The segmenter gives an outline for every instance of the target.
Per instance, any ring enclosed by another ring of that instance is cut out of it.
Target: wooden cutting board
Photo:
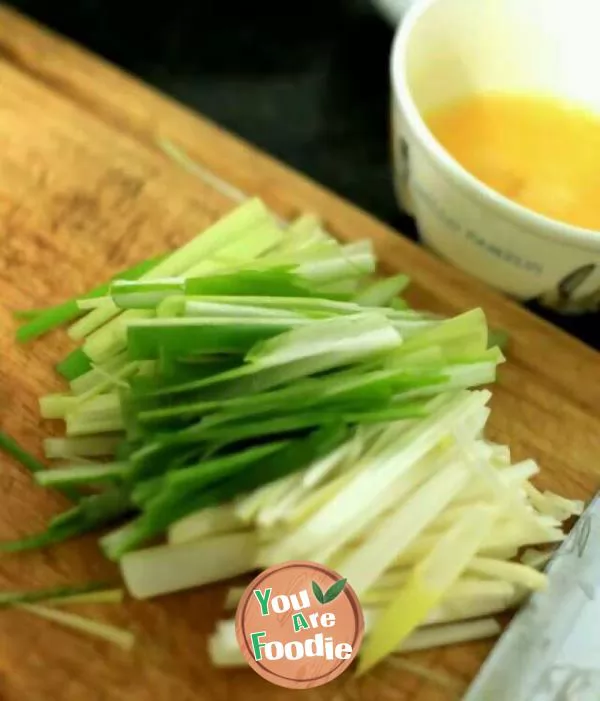
[[[480,304],[492,323],[511,332],[511,347],[493,401],[490,437],[511,444],[516,459],[532,456],[544,467],[540,485],[553,488],[570,497],[589,497],[600,484],[600,355],[504,299],[410,243],[376,220],[182,107],[4,7],[0,11],[0,413],[2,427],[39,454],[41,436],[53,428],[40,425],[35,397],[61,388],[51,366],[70,346],[62,332],[22,348],[13,341],[12,310],[46,305],[79,293],[130,263],[181,244],[233,206],[230,201],[168,158],[157,142],[169,138],[196,161],[244,191],[259,195],[284,217],[308,210],[319,212],[339,239],[373,238],[385,272],[406,271],[413,279],[412,302],[440,312],[459,312]],[[221,672],[210,667],[205,643],[220,612],[225,588],[215,587],[144,603],[131,602],[122,607],[89,607],[86,613],[136,630],[140,642],[130,655],[13,610],[0,613],[0,700],[5,701],[154,701],[287,699],[293,693],[268,684],[248,670]],[[302,694],[310,700],[444,701],[459,697],[490,648],[487,644],[472,644],[406,657],[411,667],[425,666],[452,683],[447,689],[389,662],[359,681],[347,674],[329,686]],[[89,540],[21,556],[4,556],[0,562],[0,589],[80,582],[117,575]],[[65,504],[33,486],[20,468],[3,456],[0,460],[0,539],[11,538],[42,529],[46,520]]]

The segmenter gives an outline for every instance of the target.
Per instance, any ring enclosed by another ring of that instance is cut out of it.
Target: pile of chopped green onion
[[[529,549],[523,562],[514,561],[524,546],[549,545],[564,539],[563,522],[581,511],[581,504],[536,489],[529,481],[539,470],[531,460],[511,465],[509,450],[484,439],[490,391],[478,388],[493,382],[503,357],[499,347],[490,347],[486,315],[478,308],[449,319],[412,309],[401,296],[409,280],[404,275],[378,280],[375,255],[369,241],[342,245],[326,232],[318,218],[306,214],[286,227],[258,200],[249,200],[177,251],[133,268],[79,299],[27,317],[17,335],[25,341],[70,320],[69,336],[80,345],[56,367],[70,385],[68,391],[40,399],[42,418],[65,420],[65,437],[45,440],[46,456],[61,463],[33,475],[39,485],[65,490],[76,503],[50,522],[45,532],[0,545],[7,552],[43,547],[93,531],[103,531],[98,543],[109,559],[119,562],[128,592],[142,599],[221,580],[290,559],[314,560],[331,566],[349,580],[365,607],[368,627],[359,669],[368,669],[390,653],[496,635],[499,628],[492,615],[517,605],[530,591],[545,586],[544,551]],[[215,664],[243,664],[232,621],[223,621],[209,644]],[[240,591],[231,591],[227,606],[235,605]]]

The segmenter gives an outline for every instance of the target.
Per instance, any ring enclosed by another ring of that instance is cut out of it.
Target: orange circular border
[[[269,568],[257,576],[248,586],[239,603],[236,614],[236,634],[238,642],[245,659],[254,671],[271,683],[290,689],[307,689],[323,685],[338,677],[352,664],[358,653],[364,634],[364,619],[361,607],[357,596],[348,581],[341,595],[345,597],[349,604],[354,618],[354,633],[352,641],[349,641],[352,646],[352,653],[349,659],[342,660],[326,673],[319,676],[299,679],[284,676],[270,669],[262,662],[256,660],[249,642],[249,633],[246,626],[246,610],[251,602],[256,606],[256,599],[253,595],[254,590],[258,588],[267,580],[274,575],[289,570],[297,569],[308,570],[330,579],[332,583],[342,578],[338,573],[326,567],[310,561],[290,561]]]

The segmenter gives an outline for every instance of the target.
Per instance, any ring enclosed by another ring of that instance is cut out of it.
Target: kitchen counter
[[[417,238],[412,222],[398,213],[391,188],[387,131],[388,107],[387,61],[393,32],[365,0],[305,0],[302,4],[230,2],[174,0],[153,6],[134,0],[125,3],[114,0],[79,0],[58,4],[35,0],[12,0],[12,6],[78,42],[204,114],[381,218],[411,238]],[[533,310],[544,316],[600,350],[599,314],[566,319],[537,308]]]

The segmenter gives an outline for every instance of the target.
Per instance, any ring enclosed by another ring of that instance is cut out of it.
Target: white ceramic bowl
[[[431,134],[420,115],[469,94],[493,91],[552,95],[585,105],[600,113],[600,86],[595,67],[600,66],[600,2],[592,0],[419,0],[406,14],[396,36],[391,57],[392,91],[392,120],[395,186],[400,206],[415,217],[423,242],[459,267],[520,300],[538,299],[544,304],[564,312],[600,310],[600,233],[555,221],[524,208],[487,187],[458,164]]]

